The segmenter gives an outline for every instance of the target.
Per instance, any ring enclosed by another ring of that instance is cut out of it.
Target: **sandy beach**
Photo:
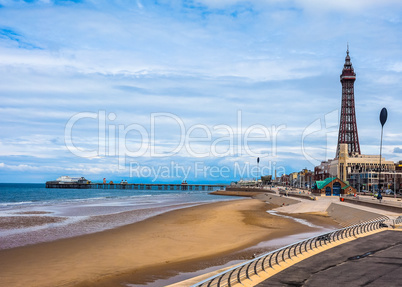
[[[82,236],[10,249],[0,250],[0,286],[125,286],[120,283],[139,284],[151,276],[162,276],[171,269],[186,271],[191,264],[204,259],[220,257],[273,238],[279,238],[286,235],[310,231],[315,229],[289,219],[271,215],[265,211],[271,207],[264,202],[254,199],[245,199],[203,205],[171,211],[139,222],[114,229]],[[303,217],[319,223],[336,225],[329,219],[321,216],[305,215]]]

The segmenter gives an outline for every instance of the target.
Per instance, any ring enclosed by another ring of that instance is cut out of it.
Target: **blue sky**
[[[357,122],[362,154],[378,154],[381,128],[378,118],[381,107],[387,107],[389,116],[384,132],[383,154],[387,160],[402,161],[402,48],[402,3],[398,1],[324,1],[248,1],[224,0],[174,1],[4,1],[0,0],[0,182],[43,182],[63,175],[84,176],[95,181],[103,178],[136,182],[153,181],[225,182],[256,176],[256,158],[260,157],[260,173],[271,173],[276,168],[287,173],[305,168],[313,169],[315,163],[335,156],[341,97],[340,76],[349,42],[351,59],[357,75],[355,90]],[[66,128],[73,119],[77,119],[70,129]]]

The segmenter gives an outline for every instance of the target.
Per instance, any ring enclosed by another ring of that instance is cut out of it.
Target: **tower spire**
[[[354,83],[356,79],[356,74],[354,73],[354,69],[350,60],[349,51],[349,44],[347,44],[347,53],[342,73],[340,76],[340,81],[342,85],[342,97],[341,114],[339,131],[338,138],[338,142],[336,154],[336,158],[339,158],[340,144],[348,144],[348,155],[361,154],[360,149],[356,120],[355,110],[354,91]]]

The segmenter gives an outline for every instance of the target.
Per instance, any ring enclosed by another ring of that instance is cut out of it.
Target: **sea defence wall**
[[[301,201],[284,196],[281,196],[274,194],[275,192],[271,190],[256,188],[233,188],[224,190],[219,190],[209,193],[215,195],[237,196],[248,197],[252,197],[269,203],[280,206],[285,206],[298,203]]]
[[[284,195],[292,197],[301,198],[311,200],[316,200],[316,197],[314,195],[306,193],[290,191],[282,189],[279,189],[279,193],[280,195]]]
[[[336,203],[331,203],[326,211],[328,215],[343,226],[348,226],[376,219],[382,217],[382,215],[378,213],[371,212],[343,205]]]
[[[260,194],[268,193],[272,193],[275,194],[275,191],[270,190],[261,188],[241,187],[226,187],[226,190],[217,190],[209,194],[215,195],[236,196],[248,197],[252,197],[256,196]]]
[[[273,194],[266,193],[262,194],[255,195],[254,198],[265,201],[275,205],[281,206],[285,206],[295,204],[300,202],[299,200],[293,199],[288,197],[275,195]]]
[[[272,190],[268,189],[261,188],[247,187],[233,187],[227,186],[226,189],[226,191],[234,191],[251,192],[258,192],[271,193],[276,194],[276,192]]]
[[[371,202],[367,201],[359,200],[355,198],[344,198],[344,201],[358,205],[374,208],[380,209],[386,211],[394,212],[397,213],[401,213],[402,211],[402,207],[400,206],[394,206],[384,203],[378,203],[376,199],[376,202]]]

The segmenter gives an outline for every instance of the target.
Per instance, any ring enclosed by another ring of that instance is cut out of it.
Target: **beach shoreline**
[[[234,253],[256,245],[260,242],[293,234],[314,230],[314,228],[302,225],[290,219],[276,217],[265,212],[270,208],[265,202],[254,199],[242,199],[238,200],[210,203],[171,211],[148,218],[142,221],[109,230],[80,236],[4,250],[0,250],[0,269],[1,285],[8,286],[120,286],[122,282],[140,285],[151,280],[170,276],[173,270],[184,272],[193,270],[201,262],[205,262],[228,256]]]
[[[205,192],[199,192],[153,191],[129,191],[123,194],[115,194],[114,191],[105,193],[96,193],[97,198],[87,198],[85,194],[80,194],[81,198],[73,200],[74,194],[66,194],[72,198],[59,197],[57,192],[52,195],[54,199],[50,201],[39,200],[34,202],[21,203],[5,202],[0,203],[0,250],[53,241],[65,238],[70,238],[116,228],[138,222],[154,216],[178,209],[220,201],[236,200],[241,198],[209,195]],[[43,189],[31,190],[31,197],[41,198],[40,194],[48,191]],[[2,190],[11,196],[19,191]],[[88,196],[94,196],[94,192]]]

